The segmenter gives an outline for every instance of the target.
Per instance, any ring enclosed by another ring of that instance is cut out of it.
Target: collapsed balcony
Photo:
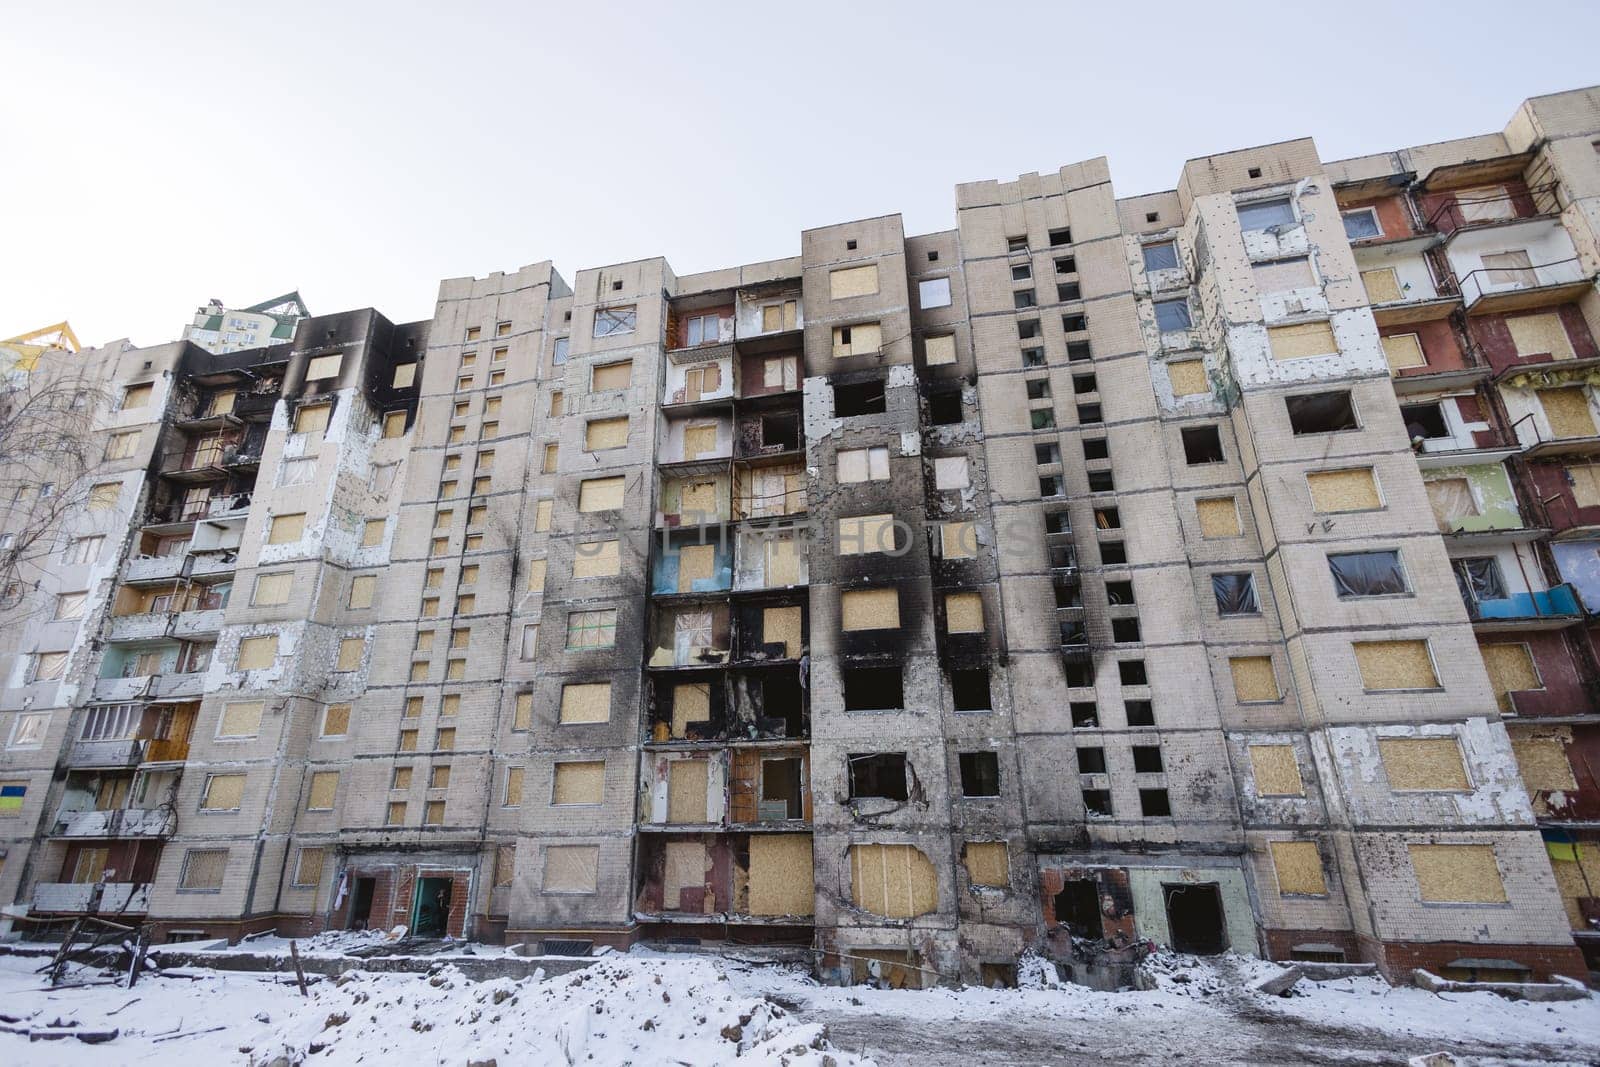
[[[181,768],[152,771],[73,771],[68,774],[60,807],[50,833],[55,838],[165,838],[172,834],[176,824],[174,801]]]

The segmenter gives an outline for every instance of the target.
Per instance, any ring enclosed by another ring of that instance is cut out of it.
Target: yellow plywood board
[[[1391,266],[1359,272],[1370,304],[1384,304],[1404,300],[1404,295],[1396,271]]]
[[[673,699],[671,735],[675,740],[688,738],[688,724],[710,721],[710,688],[708,683],[676,685],[673,690]]]
[[[336,669],[340,671],[353,671],[359,666],[365,646],[365,640],[360,637],[351,637],[340,640],[336,665]]]
[[[897,628],[900,624],[899,620],[897,591],[893,588],[850,590],[841,595],[842,629],[847,631]]]
[[[243,638],[240,643],[238,657],[238,669],[244,670],[268,668],[272,666],[277,654],[278,638],[276,634]]]
[[[627,416],[593,420],[587,423],[585,430],[585,451],[595,451],[625,447],[628,439],[629,421]]]
[[[1273,359],[1284,361],[1327,355],[1337,354],[1338,349],[1330,323],[1323,321],[1267,328]]]
[[[830,298],[834,300],[876,294],[879,290],[878,268],[875,263],[861,266],[839,269],[830,272],[829,277]]]
[[[261,574],[256,577],[252,604],[260,606],[284,604],[288,602],[294,576],[289,571],[271,574]]]
[[[1419,887],[1421,900],[1427,902],[1468,903],[1505,903],[1507,898],[1492,846],[1475,844],[1412,844],[1408,849]]]
[[[274,516],[269,523],[268,544],[282,544],[298,542],[303,536],[306,520],[306,513],[294,513]]]
[[[376,590],[376,575],[357,575],[352,578],[348,600],[348,607],[355,609],[371,608]]]
[[[1385,641],[1355,642],[1353,647],[1364,689],[1371,691],[1387,691],[1439,688],[1439,682],[1429,653],[1428,642],[1422,639],[1406,639]]]
[[[674,824],[698,824],[707,822],[707,795],[709,784],[709,761],[700,759],[679,759],[669,763],[669,780],[667,822]]]
[[[596,891],[598,868],[598,846],[586,845],[563,845],[559,846],[547,846],[545,850],[545,866],[542,887],[545,891],[577,893],[592,893]]]
[[[1572,930],[1592,931],[1580,900],[1595,897],[1595,887],[1600,886],[1600,849],[1583,847],[1578,849],[1578,860],[1551,858],[1551,866]]]
[[[611,683],[584,683],[568,684],[563,687],[559,717],[559,723],[596,723],[609,721],[611,697]]]
[[[682,905],[680,892],[684,889],[704,888],[706,869],[704,844],[699,841],[670,841],[666,844],[665,853],[663,891],[663,907],[668,910],[678,910]],[[711,902],[711,895],[707,894],[706,901]]]
[[[1211,392],[1204,361],[1199,359],[1192,359],[1167,363],[1167,370],[1174,396],[1179,397],[1206,395]]]
[[[715,544],[685,546],[680,549],[677,592],[692,592],[693,582],[713,579],[715,571]]]
[[[625,389],[631,384],[631,360],[595,366],[593,370],[592,387],[594,392]]]
[[[547,559],[534,559],[528,561],[526,588],[528,592],[541,595],[544,588],[547,571]]]
[[[963,858],[971,885],[1005,887],[1010,886],[1008,849],[1005,841],[991,841],[987,842],[969,841],[964,845]]]
[[[691,460],[699,457],[712,455],[717,452],[718,424],[714,422],[688,425],[685,429],[683,455],[686,460]]]
[[[720,515],[718,485],[717,481],[695,481],[682,483],[680,491],[680,502],[679,513],[686,522],[711,521]]]
[[[857,844],[850,847],[852,898],[856,906],[866,911],[889,918],[910,918],[936,910],[938,898],[937,878],[932,863],[918,848],[907,844]]]
[[[1480,645],[1480,652],[1500,709],[1504,712],[1514,711],[1510,694],[1514,692],[1542,689],[1542,685],[1527,645],[1519,643],[1497,643]]]
[[[1267,656],[1232,657],[1229,662],[1237,700],[1244,702],[1276,701],[1281,697],[1271,659]]]
[[[762,625],[762,643],[767,644],[784,643],[784,658],[795,659],[799,657],[802,645],[803,609],[798,606],[768,607],[763,610]]]
[[[1288,744],[1265,744],[1248,746],[1257,797],[1285,796],[1304,796],[1304,786],[1293,747]]]
[[[957,358],[954,334],[927,335],[924,342],[925,364],[931,366],[946,365],[955,363]]]
[[[1352,468],[1343,470],[1310,472],[1306,476],[1313,508],[1316,513],[1335,513],[1378,509],[1382,505],[1372,468]]]
[[[1577,785],[1567,753],[1566,745],[1558,737],[1514,737],[1511,743],[1525,787],[1530,791],[1560,791],[1577,789]]]
[[[554,769],[553,803],[560,805],[579,805],[602,804],[604,796],[604,761],[558,762]]]
[[[945,599],[947,631],[951,633],[981,633],[984,629],[984,617],[982,596],[975,592],[961,592],[947,595]]]
[[[1231,497],[1196,500],[1196,510],[1202,536],[1206,538],[1224,538],[1238,536],[1241,532],[1241,523],[1236,501]]]
[[[348,734],[351,717],[352,707],[349,703],[330,704],[326,709],[321,734],[326,737],[336,737]]]
[[[1546,354],[1557,360],[1575,358],[1575,352],[1560,316],[1554,312],[1542,312],[1533,314],[1508,317],[1504,320],[1513,340],[1517,354],[1522,357]]]
[[[619,509],[623,507],[625,490],[625,478],[620,476],[584,480],[581,484],[578,508],[580,512],[594,512]]]
[[[978,554],[978,544],[976,523],[969,521],[957,521],[941,523],[941,549],[942,557],[948,560],[976,558]]]
[[[792,537],[777,537],[766,540],[764,549],[765,557],[765,578],[767,586],[787,586],[800,584],[800,558],[797,538]]]
[[[1317,283],[1309,264],[1309,260],[1306,256],[1254,264],[1252,268],[1252,276],[1258,291],[1263,294],[1276,293],[1297,289],[1314,287]]]
[[[895,538],[892,514],[873,514],[868,515],[840,518],[837,523],[837,535],[836,542],[838,554],[842,556],[889,551],[895,546]]]
[[[201,808],[211,810],[228,810],[240,808],[247,775],[242,774],[220,774],[211,776],[206,783]]]
[[[1551,436],[1560,439],[1595,436],[1596,430],[1586,387],[1574,386],[1559,388],[1538,390],[1538,397],[1550,426]]]
[[[1387,737],[1378,739],[1379,751],[1391,789],[1398,791],[1465,791],[1470,789],[1458,742],[1452,737],[1431,737],[1397,738]]]
[[[760,916],[811,916],[814,910],[813,857],[811,836],[799,834],[754,834],[749,839],[749,914]]]
[[[580,543],[575,550],[573,568],[573,577],[580,578],[614,576],[620,573],[619,540],[608,540],[604,541]]]
[[[1580,507],[1591,507],[1600,506],[1600,464],[1590,463],[1568,465],[1566,474],[1571,487],[1574,502]]]
[[[1418,334],[1408,333],[1385,336],[1380,339],[1388,365],[1393,370],[1427,366],[1426,358]]]
[[[1324,896],[1328,893],[1321,855],[1315,843],[1308,841],[1275,841],[1270,843],[1270,852],[1280,895],[1301,895]]]
[[[316,772],[312,774],[307,803],[307,810],[327,810],[333,807],[340,773],[334,772]]]
[[[265,704],[261,701],[246,701],[226,704],[223,709],[218,733],[219,737],[251,737],[257,735]]]

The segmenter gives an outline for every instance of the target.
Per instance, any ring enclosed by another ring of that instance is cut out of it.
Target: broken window
[[[1048,399],[1051,395],[1049,379],[1041,378],[1036,379],[1029,379],[1025,381],[1025,388],[1028,399],[1033,400]]]
[[[1040,322],[1036,319],[1018,321],[1017,327],[1019,338],[1024,340],[1035,338],[1040,336]]]
[[[1030,412],[1030,427],[1035,430],[1054,428],[1056,424],[1054,411],[1050,409],[1035,409]]]
[[[1219,615],[1225,616],[1261,614],[1254,587],[1253,576],[1248,573],[1218,573],[1212,575],[1212,585]]]
[[[1437,401],[1429,403],[1402,405],[1400,409],[1402,420],[1406,426],[1408,437],[1413,440],[1420,438],[1424,440],[1446,438],[1451,436],[1443,411],[1443,405]]]
[[[838,383],[834,384],[834,412],[837,417],[850,417],[884,413],[886,409],[885,383],[881,378],[850,384]]]
[[[1066,685],[1071,688],[1092,688],[1095,683],[1095,674],[1092,660],[1068,660],[1063,663],[1063,671]]]
[[[1397,549],[1329,554],[1328,562],[1337,594],[1341,598],[1394,595],[1408,592],[1407,581]]]
[[[1015,281],[1029,280],[1032,276],[1031,265],[1027,263],[1013,265],[1011,268],[1011,278]]]
[[[1121,528],[1119,508],[1106,506],[1097,508],[1093,512],[1096,528],[1103,530],[1116,529]]]
[[[1135,604],[1135,598],[1132,580],[1118,580],[1116,581],[1106,581],[1105,586],[1108,603],[1113,606]]]
[[[1007,239],[1007,253],[1024,252],[1028,250],[1028,244],[1026,236],[1009,236]]]
[[[1108,541],[1100,542],[1100,554],[1102,563],[1108,565],[1120,565],[1128,562],[1125,544],[1121,541]]]
[[[1137,643],[1141,640],[1140,633],[1140,625],[1137,618],[1119,618],[1112,620],[1112,633],[1113,641],[1117,643]]]
[[[1076,273],[1075,257],[1071,256],[1057,257],[1054,261],[1055,270],[1057,274],[1064,275]]]
[[[1087,341],[1069,341],[1066,346],[1068,362],[1075,362],[1092,360],[1092,350],[1091,343]]]
[[[1062,890],[1054,896],[1054,911],[1056,922],[1066,928],[1072,937],[1095,940],[1103,937],[1103,928],[1100,895],[1095,881],[1088,878],[1077,878],[1064,881]]]
[[[1081,292],[1079,283],[1075,282],[1057,284],[1057,293],[1058,301],[1075,301],[1081,299]]]
[[[990,672],[986,669],[958,669],[950,671],[949,678],[955,711],[991,711]]]
[[[1097,705],[1091,701],[1074,701],[1069,703],[1069,710],[1072,726],[1079,729],[1099,728]]]
[[[1171,815],[1170,802],[1168,792],[1165,788],[1139,789],[1141,812],[1144,817],[1166,817]]]
[[[1019,309],[1034,307],[1037,303],[1034,290],[1029,289],[1014,290],[1013,297],[1014,308]]]
[[[990,751],[959,753],[959,764],[962,793],[963,797],[994,797],[1000,795],[998,758],[997,753]]]
[[[1498,561],[1492,556],[1451,559],[1451,564],[1464,600],[1471,606],[1485,600],[1504,600],[1509,596]]]
[[[1057,247],[1072,244],[1070,228],[1048,230],[1049,243],[1051,247]]]
[[[1155,726],[1152,701],[1146,700],[1130,700],[1125,702],[1125,713],[1127,725],[1131,727]]]
[[[1108,440],[1104,438],[1085,438],[1082,442],[1084,460],[1104,460],[1109,459],[1109,449]]]
[[[1156,301],[1154,305],[1159,332],[1166,333],[1188,330],[1193,325],[1187,298],[1172,299]]]
[[[1289,226],[1295,224],[1296,220],[1292,204],[1288,197],[1265,200],[1261,200],[1237,205],[1237,212],[1241,228],[1243,231],[1264,230],[1279,226]]]
[[[761,760],[761,792],[758,807],[758,820],[763,821],[777,821],[804,818],[802,790],[802,760],[796,756]]]
[[[1181,432],[1181,436],[1187,464],[1192,465],[1218,463],[1225,460],[1218,426],[1208,426],[1184,428]]]
[[[905,753],[849,754],[849,799],[879,798],[900,801],[908,800],[906,760]]]
[[[1359,429],[1351,394],[1346,390],[1317,393],[1287,397],[1285,401],[1293,433],[1298,435]]]
[[[1071,314],[1062,316],[1063,330],[1068,333],[1087,331],[1087,319],[1085,314]]]
[[[1046,366],[1045,355],[1043,349],[1037,348],[1027,348],[1021,352],[1022,364],[1025,368],[1034,368]]]
[[[632,305],[597,309],[595,313],[592,336],[598,338],[632,333],[636,329],[637,314],[636,307]]]
[[[964,419],[961,394],[955,390],[930,394],[927,399],[929,422],[933,425],[951,425],[960,424]]]
[[[1086,814],[1091,816],[1110,817],[1113,813],[1110,790],[1086,789],[1081,791]]]
[[[1375,208],[1366,207],[1341,213],[1345,233],[1348,240],[1353,241],[1364,240],[1384,236]]]
[[[1177,245],[1172,241],[1142,245],[1143,267],[1146,272],[1176,268],[1178,264]]]
[[[900,708],[904,704],[902,674],[899,666],[889,667],[847,667],[840,670],[844,691],[845,710],[879,710]]]
[[[1149,684],[1144,662],[1140,660],[1125,660],[1118,663],[1121,684],[1125,686],[1141,686]]]
[[[1059,464],[1060,460],[1059,446],[1053,442],[1044,444],[1035,444],[1035,451],[1036,461],[1040,466]]]
[[[1106,773],[1106,763],[1104,749],[1100,747],[1079,747],[1077,753],[1079,774],[1099,774]]]
[[[1132,750],[1135,773],[1164,773],[1164,765],[1159,745],[1133,745]]]

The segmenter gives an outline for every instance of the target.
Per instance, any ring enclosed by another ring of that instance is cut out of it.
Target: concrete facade
[[[1005,980],[1023,950],[1043,951],[1088,981],[1135,958],[1143,943],[1472,974],[1584,974],[1600,868],[1592,850],[1595,651],[1586,603],[1600,603],[1596,403],[1600,90],[1528,100],[1502,134],[1325,164],[1309,138],[1188,161],[1174,191],[1117,199],[1104,159],[956,189],[956,229],[908,237],[896,215],[806,230],[797,257],[679,278],[661,258],[580,271],[569,285],[549,264],[444,283],[431,320],[397,327],[372,310],[302,319],[284,345],[212,354],[186,344],[75,355],[141,404],[105,413],[95,433],[139,431],[101,478],[123,483],[116,504],[83,511],[107,536],[92,562],[51,559],[4,639],[3,777],[21,802],[0,811],[0,894],[32,923],[96,911],[143,915],[171,939],[368,924],[479,938],[620,945],[651,938],[809,945],[829,978],[882,974],[895,984]],[[68,586],[89,592],[68,621],[40,614]]]

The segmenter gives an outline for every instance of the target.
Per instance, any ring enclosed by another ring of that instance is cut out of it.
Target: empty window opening
[[[1036,319],[1018,321],[1017,327],[1019,339],[1025,340],[1035,338],[1040,336],[1040,322]]]
[[[1105,586],[1108,603],[1113,606],[1130,605],[1135,603],[1134,588],[1131,580],[1106,581]]]
[[[1195,465],[1223,462],[1224,456],[1219,430],[1214,426],[1183,428],[1181,434],[1186,460],[1189,465]]]
[[[1163,788],[1156,789],[1139,789],[1141,812],[1144,817],[1167,817],[1171,815],[1171,811],[1168,791]]]
[[[1113,815],[1111,795],[1108,790],[1092,789],[1082,790],[1082,798],[1086,814],[1090,816],[1109,817]]]
[[[885,383],[881,378],[852,384],[834,384],[835,415],[840,418],[884,413],[886,409]]]
[[[1225,616],[1261,614],[1252,575],[1247,573],[1218,573],[1212,575],[1213,591],[1219,615]]]
[[[1140,686],[1148,684],[1148,678],[1144,662],[1140,660],[1125,660],[1118,663],[1121,684],[1125,686]]]
[[[764,415],[761,419],[761,440],[764,448],[780,448],[784,451],[794,451],[800,447],[800,430],[798,421],[791,415]]]
[[[1091,879],[1072,879],[1064,881],[1062,890],[1054,896],[1054,911],[1057,924],[1066,927],[1071,937],[1092,940],[1100,939],[1104,932],[1103,928],[1100,895],[1095,881]]]
[[[936,250],[930,250],[927,254],[928,262],[937,262],[939,259],[939,252]]]
[[[1098,728],[1099,724],[1096,704],[1091,701],[1074,701],[1069,703],[1069,711],[1073,728],[1080,729],[1089,729]]]
[[[1131,700],[1125,702],[1125,713],[1127,725],[1131,727],[1152,727],[1156,725],[1153,713],[1153,703],[1148,700]]]
[[[1057,274],[1064,275],[1076,273],[1075,257],[1069,256],[1065,256],[1054,259],[1055,270]]]
[[[1025,380],[1025,388],[1028,399],[1033,400],[1047,399],[1051,396],[1050,384],[1048,379],[1038,378]]]
[[[1437,402],[1420,404],[1402,405],[1400,409],[1402,420],[1406,426],[1408,436],[1412,441],[1420,438],[1426,440],[1451,437],[1444,415],[1442,405]]]
[[[848,239],[846,242],[846,249],[852,251],[856,250],[858,246],[857,240],[853,239]]]
[[[1172,949],[1178,952],[1205,955],[1220,954],[1227,949],[1227,936],[1219,886],[1214,883],[1200,884],[1163,884],[1162,889],[1167,913]]]
[[[1095,524],[1097,529],[1105,530],[1121,528],[1119,508],[1107,506],[1094,509]]]
[[[761,684],[762,708],[755,726],[764,734],[779,734],[786,737],[798,737],[803,735],[804,730],[801,687],[797,675],[784,678],[766,677]]]
[[[1293,433],[1297,435],[1335,432],[1359,429],[1350,391],[1333,391],[1287,397],[1286,405]]]
[[[1069,283],[1062,283],[1057,285],[1057,295],[1058,301],[1073,301],[1081,299],[1081,291],[1078,282],[1071,282]]]
[[[992,707],[990,672],[986,669],[959,669],[950,671],[950,683],[955,711],[989,711]]]
[[[1053,442],[1044,444],[1035,444],[1035,451],[1036,461],[1040,466],[1059,464],[1060,460],[1059,446]]]
[[[1102,541],[1100,545],[1101,563],[1107,565],[1120,565],[1128,563],[1128,559],[1124,542],[1120,541]]]
[[[1100,403],[1084,403],[1077,405],[1078,424],[1083,425],[1091,425],[1103,422],[1103,411]]]
[[[902,801],[908,800],[906,760],[905,753],[871,753],[848,755],[850,799],[877,798]]]
[[[1023,252],[1028,250],[1028,245],[1026,236],[1007,236],[1007,248],[1008,252]]]
[[[1262,174],[1261,168],[1258,167],[1248,168],[1247,174],[1250,179],[1257,179],[1261,178]]]
[[[994,797],[1000,795],[998,757],[996,752],[983,751],[959,753],[959,762],[962,793],[964,797]]]
[[[1050,409],[1035,409],[1030,412],[1030,427],[1035,430],[1054,428],[1056,424],[1054,411]]]
[[[1080,394],[1096,393],[1098,389],[1096,376],[1091,374],[1075,375],[1073,379],[1074,394]]]
[[[1023,368],[1030,368],[1045,367],[1046,361],[1044,350],[1040,348],[1027,348],[1021,352]]]
[[[963,407],[961,394],[955,390],[930,394],[927,399],[929,422],[933,425],[955,425],[964,421]]]
[[[761,763],[761,795],[759,813],[760,819],[800,819],[804,817],[802,790],[802,761],[798,756],[773,759],[764,759]]]
[[[1156,223],[1159,219],[1159,212],[1147,212],[1145,215],[1145,223]]]
[[[844,690],[845,710],[874,710],[899,708],[903,706],[903,685],[900,667],[856,667],[842,669],[841,674]]]
[[[1011,266],[1011,278],[1015,281],[1022,281],[1032,279],[1031,264],[1024,263]]]
[[[1065,683],[1069,688],[1092,688],[1095,683],[1095,674],[1092,660],[1085,661],[1071,661],[1063,663]]]
[[[1104,460],[1109,459],[1109,449],[1108,440],[1104,438],[1085,438],[1082,443],[1083,451],[1085,460]]]
[[[1112,629],[1113,641],[1117,643],[1137,643],[1141,640],[1139,620],[1135,618],[1120,618],[1112,620]]]
[[[1072,244],[1070,228],[1048,230],[1049,242],[1052,247],[1057,247]]]
[[[1047,533],[1064,534],[1071,532],[1070,512],[1063,510],[1048,513],[1045,517],[1045,522]]]
[[[1065,493],[1063,477],[1059,475],[1047,475],[1039,477],[1039,491],[1042,498],[1060,497]]]
[[[1018,309],[1027,308],[1036,306],[1036,302],[1035,292],[1031,289],[1015,290],[1013,294],[1014,303],[1014,307]]]
[[[1069,341],[1066,347],[1068,362],[1086,361],[1092,359],[1092,349],[1089,341]]]
[[[1085,314],[1072,314],[1063,316],[1062,323],[1064,331],[1069,333],[1086,331],[1087,327],[1087,319]]]
[[[1134,770],[1139,773],[1162,773],[1164,769],[1160,746],[1156,745],[1133,745],[1132,749],[1134,765]]]
[[[1077,751],[1079,774],[1101,774],[1106,773],[1106,763],[1104,749],[1100,747],[1079,747]]]

